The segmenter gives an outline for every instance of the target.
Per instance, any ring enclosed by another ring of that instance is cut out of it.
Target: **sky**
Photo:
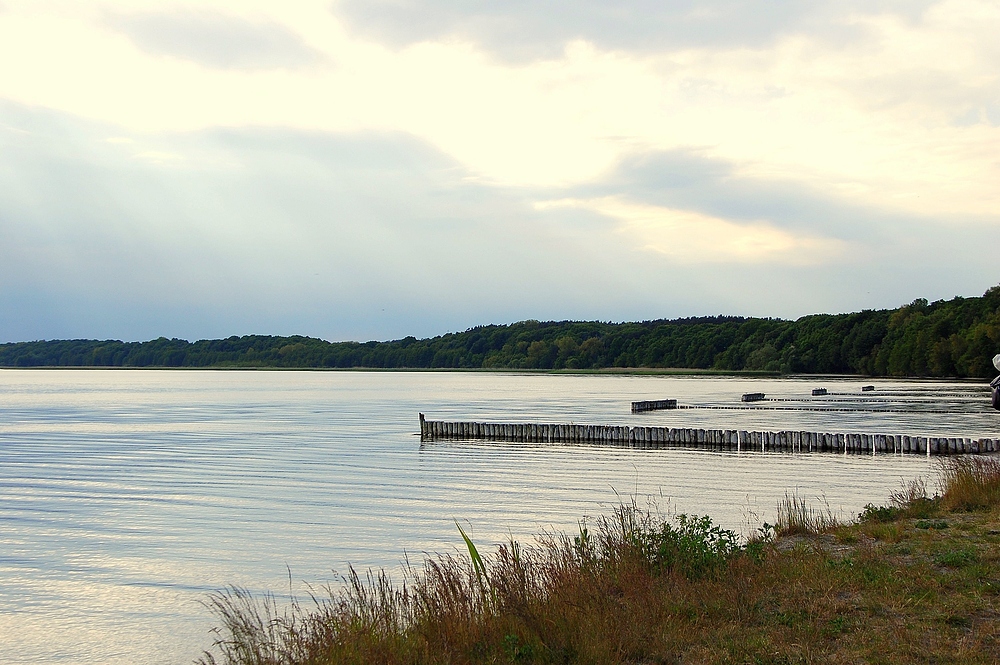
[[[898,306],[916,299],[979,295],[1000,282],[1000,101],[1000,1],[804,0],[641,0],[636,2],[489,0],[191,0],[0,0],[0,341],[70,338],[142,340],[163,336],[196,339],[248,334],[303,334],[335,341],[423,337],[523,319],[624,321],[722,314],[785,318]]]

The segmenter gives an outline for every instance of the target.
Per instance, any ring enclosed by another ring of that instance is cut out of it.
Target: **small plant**
[[[890,493],[889,498],[890,506],[877,506],[871,503],[867,504],[858,516],[858,522],[865,523],[888,523],[904,518],[925,518],[933,516],[939,510],[940,497],[929,498],[927,493],[926,484],[923,478],[918,478],[907,481],[902,481],[900,489]]]
[[[944,520],[939,519],[935,520],[919,520],[915,523],[915,527],[919,529],[931,529],[940,530],[949,528],[948,522]]]
[[[584,564],[591,562],[594,554],[594,543],[590,533],[584,521],[579,521],[579,534],[573,538],[573,551],[579,561]]]
[[[834,535],[837,541],[837,542],[845,544],[853,544],[857,543],[859,539],[857,530],[847,527],[842,527],[834,531]]]
[[[748,539],[744,547],[744,551],[747,557],[754,562],[762,563],[768,551],[768,546],[773,542],[774,536],[774,526],[765,521]]]
[[[822,632],[829,637],[834,637],[848,631],[849,627],[847,619],[842,616],[837,616],[828,621]]]
[[[634,503],[619,505],[611,518],[603,518],[598,522],[599,542],[594,548],[597,552],[588,556],[600,558],[615,558],[630,551],[655,573],[675,570],[692,579],[699,578],[724,567],[730,558],[743,550],[739,534],[714,524],[709,516],[678,515],[673,522],[657,518],[649,512],[638,509]],[[586,531],[582,529],[580,536],[574,538],[574,549],[580,552],[582,544],[591,540]]]
[[[924,501],[928,499],[926,484],[923,478],[918,477],[909,481],[902,481],[901,485],[901,489],[890,493],[889,498],[892,505],[898,509],[904,511],[908,509],[913,503]]]
[[[892,522],[874,522],[864,523],[864,531],[867,536],[876,540],[891,543],[897,543],[904,537],[904,533],[899,522],[894,521]]]
[[[757,533],[752,540],[754,541],[767,543],[773,540],[775,529],[774,525],[765,522],[757,529]]]
[[[522,642],[518,636],[513,634],[506,634],[503,640],[503,649],[509,660],[516,663],[534,661],[535,649],[531,643]]]
[[[808,506],[805,500],[796,494],[790,495],[786,493],[784,499],[779,502],[777,508],[777,519],[774,528],[776,535],[815,534],[824,533],[832,530],[840,525],[827,504],[823,511],[818,511]]]
[[[926,483],[922,477],[906,481],[902,481],[900,489],[891,493],[889,497],[890,504],[897,512],[897,518],[927,518],[936,514],[940,507],[940,496],[928,497]]]
[[[734,532],[713,524],[709,516],[690,516],[682,514],[677,516],[677,525],[673,526],[667,522],[661,523],[659,530],[642,533],[642,547],[651,566],[658,570],[677,569],[688,577],[697,578],[724,566],[730,557],[741,549],[739,536]]]
[[[901,511],[898,507],[892,506],[879,506],[869,503],[858,516],[858,521],[863,523],[867,522],[886,523],[896,521],[900,516]]]
[[[936,515],[940,509],[940,497],[936,496],[932,498],[918,498],[913,500],[906,508],[903,512],[906,517],[915,518],[927,518]]]
[[[973,550],[965,548],[943,552],[934,557],[934,563],[940,566],[951,568],[962,568],[978,561],[978,554]]]
[[[486,567],[480,554],[474,543],[456,519],[455,523],[464,542],[468,550],[480,591],[485,595],[487,586],[486,579]]]

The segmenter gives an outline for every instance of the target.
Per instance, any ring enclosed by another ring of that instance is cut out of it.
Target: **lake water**
[[[985,386],[973,383],[876,381],[877,391],[861,395],[859,379],[746,379],[699,377],[461,373],[95,370],[0,370],[0,663],[188,664],[211,644],[213,619],[201,603],[208,592],[232,584],[281,593],[311,585],[335,582],[348,565],[397,569],[404,554],[455,551],[460,542],[454,520],[468,524],[482,550],[510,535],[523,540],[545,528],[574,530],[580,517],[604,514],[624,496],[653,497],[663,510],[710,515],[724,526],[741,530],[755,517],[773,521],[776,500],[791,490],[810,500],[823,496],[833,510],[849,517],[869,502],[883,502],[903,479],[935,475],[935,462],[919,456],[794,455],[451,441],[420,444],[416,413],[437,419],[636,424],[744,429],[800,429],[934,435],[998,436],[999,414],[989,409]],[[701,408],[630,415],[631,400],[677,398],[682,406],[736,406],[742,393],[759,391],[777,400],[743,410]],[[828,387],[827,397],[809,398],[810,387]]]

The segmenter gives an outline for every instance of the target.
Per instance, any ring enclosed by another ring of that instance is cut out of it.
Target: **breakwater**
[[[452,439],[552,443],[587,443],[647,448],[684,447],[743,452],[776,452],[880,453],[942,455],[995,452],[1000,450],[1000,439],[951,437],[933,437],[871,433],[831,433],[800,431],[757,431],[616,425],[466,422],[425,420],[424,414],[419,414],[421,441]]]
[[[635,401],[631,403],[631,412],[636,413],[657,410],[677,409],[677,399],[664,399],[662,400]]]

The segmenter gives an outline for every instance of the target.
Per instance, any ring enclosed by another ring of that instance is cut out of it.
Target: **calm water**
[[[575,529],[579,517],[604,513],[624,495],[652,496],[665,509],[711,515],[725,526],[742,529],[753,516],[773,520],[775,501],[789,489],[809,498],[824,496],[833,510],[850,516],[870,501],[880,502],[906,478],[934,476],[934,463],[922,457],[712,453],[680,450],[646,451],[582,446],[453,442],[421,444],[416,436],[418,410],[430,418],[703,426],[751,429],[783,428],[944,435],[998,436],[999,414],[990,410],[984,386],[970,383],[876,382],[878,391],[861,396],[859,380],[761,380],[703,377],[525,375],[465,373],[266,372],[96,370],[2,370],[0,378],[0,663],[189,663],[211,644],[212,618],[200,604],[208,592],[228,584],[288,592],[290,571],[295,589],[336,580],[346,566],[397,568],[405,552],[453,551],[460,540],[453,520],[468,521],[481,548],[509,535],[526,539],[543,528]],[[687,406],[733,406],[749,391],[761,391],[778,400],[747,410],[697,409],[629,415],[630,400],[674,397]],[[809,398],[810,387],[828,387],[828,397]]]

